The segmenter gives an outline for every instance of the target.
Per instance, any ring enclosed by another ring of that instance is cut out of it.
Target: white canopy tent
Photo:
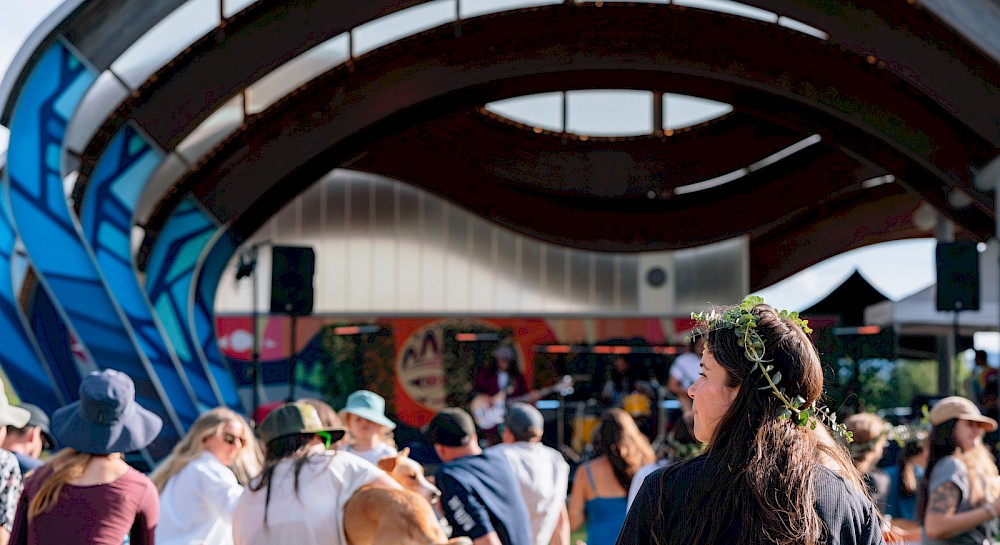
[[[936,310],[936,285],[932,285],[899,301],[885,301],[866,307],[864,314],[866,324],[894,328],[898,335],[923,335],[946,336],[954,334],[955,330],[956,313]],[[998,270],[1000,255],[1000,247],[995,239],[991,239],[985,251],[979,254],[980,282],[980,309],[976,311],[965,311],[958,313],[959,334],[966,336],[982,331],[997,331],[1000,326],[1000,274]]]

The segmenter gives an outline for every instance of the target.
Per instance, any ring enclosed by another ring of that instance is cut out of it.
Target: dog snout
[[[436,503],[440,498],[442,494],[441,492],[434,484],[422,477],[420,482],[422,495],[432,504]]]

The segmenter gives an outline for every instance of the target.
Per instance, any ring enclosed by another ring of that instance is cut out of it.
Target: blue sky
[[[934,249],[935,243],[931,238],[881,244],[848,252],[812,267],[760,292],[768,302],[780,308],[799,310],[806,308],[823,297],[857,269],[878,289],[892,299],[897,300],[922,289],[935,281]],[[4,73],[25,38],[37,24],[59,4],[61,0],[0,0],[0,61],[0,74]],[[8,133],[5,128],[0,128],[0,150],[6,149]]]

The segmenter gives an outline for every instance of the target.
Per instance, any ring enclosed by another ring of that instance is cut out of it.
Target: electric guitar
[[[521,401],[536,400],[558,391],[563,395],[567,395],[573,392],[574,376],[566,375],[553,384],[518,397],[508,398],[507,391],[501,391],[492,396],[481,394],[476,395],[469,404],[469,408],[477,425],[482,429],[491,429],[504,421],[508,404]]]

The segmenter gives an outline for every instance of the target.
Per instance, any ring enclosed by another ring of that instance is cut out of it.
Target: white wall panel
[[[319,314],[523,314],[655,315],[684,314],[708,302],[734,302],[747,292],[749,283],[748,246],[744,238],[698,248],[672,252],[618,253],[587,252],[540,242],[486,221],[445,200],[404,183],[357,172],[338,170],[328,175],[275,216],[253,239],[291,245],[308,244],[316,249],[317,259],[315,312]],[[217,306],[219,312],[245,312],[249,307],[245,290],[234,286],[220,287]],[[654,290],[644,278],[653,265],[662,266],[667,274],[667,284]],[[266,289],[270,286],[269,267],[261,280]],[[265,288],[259,301],[270,300]]]
[[[444,216],[445,204],[442,200],[430,195],[422,195],[420,209],[422,225],[421,250],[421,286],[419,291],[418,308],[423,311],[431,313],[440,313],[445,311],[445,268],[446,258],[445,254],[447,230]]]
[[[471,241],[469,235],[469,215],[449,204],[444,208],[447,212],[447,239],[444,302],[446,311],[459,312],[473,308],[471,304],[471,276],[474,270],[471,255]]]

